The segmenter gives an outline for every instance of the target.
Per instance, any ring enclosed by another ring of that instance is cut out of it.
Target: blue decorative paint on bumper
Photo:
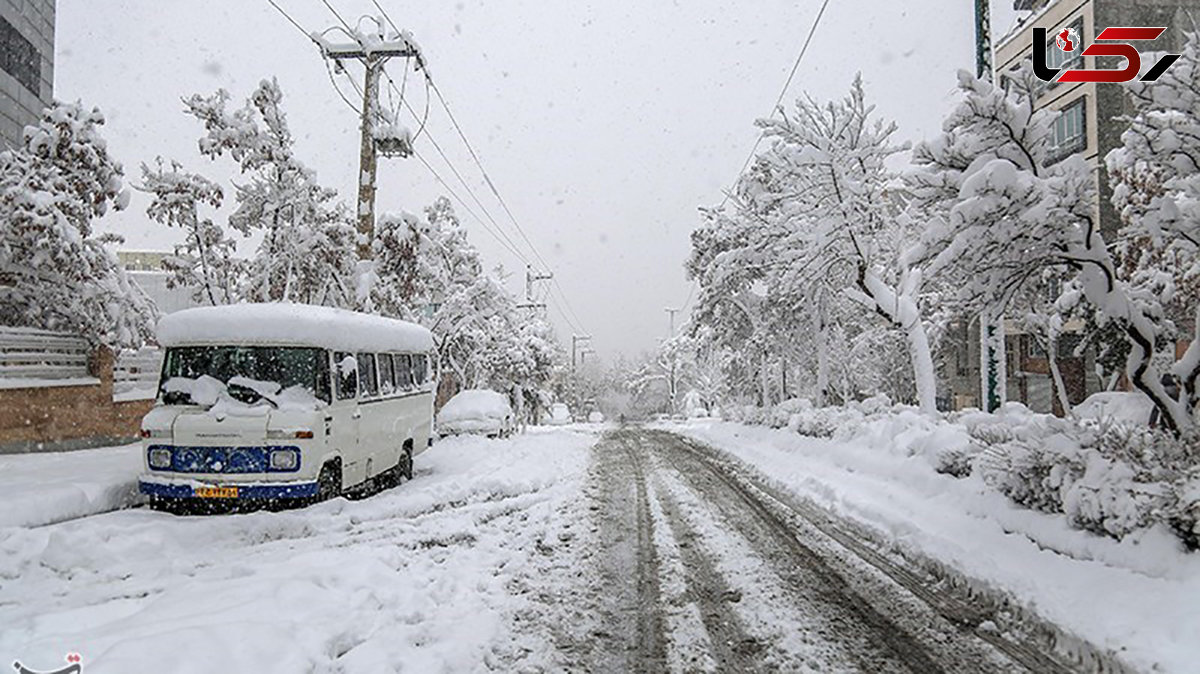
[[[319,486],[317,482],[272,484],[266,483],[212,485],[217,486],[237,487],[238,491],[237,499],[201,499],[195,496],[193,485],[164,483],[139,480],[139,489],[143,495],[182,499],[193,499],[209,501],[290,499],[314,497],[318,494]]]

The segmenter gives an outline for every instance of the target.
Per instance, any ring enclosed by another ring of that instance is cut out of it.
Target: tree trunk
[[[815,405],[820,408],[826,405],[826,392],[829,386],[829,367],[827,327],[825,323],[823,302],[817,300],[817,309],[814,315],[816,324],[814,332],[816,343],[816,349],[817,367]]]
[[[933,415],[937,413],[936,399],[936,379],[930,347],[924,325],[920,318],[918,305],[916,300],[921,282],[920,269],[909,270],[902,276],[900,292],[889,286],[875,274],[864,267],[860,267],[858,280],[861,296],[855,298],[871,307],[878,313],[903,330],[909,345],[910,358],[913,369],[919,407],[922,413]]]
[[[1068,397],[1057,359],[1057,332],[1052,328],[1047,328],[1047,342],[1046,347],[1048,364],[1053,380],[1055,390],[1065,417],[1073,417],[1073,410]]]

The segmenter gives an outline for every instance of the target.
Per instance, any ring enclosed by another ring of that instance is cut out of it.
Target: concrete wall
[[[88,368],[99,383],[90,385],[17,388],[0,389],[0,453],[12,453],[68,450],[133,442],[138,436],[141,418],[153,406],[154,400],[114,402],[112,398],[113,360],[111,351],[101,348],[93,356]]]
[[[0,19],[24,40],[14,39],[9,30],[0,22],[0,40],[4,40],[3,35],[10,35],[5,48],[23,50],[31,44],[37,64],[36,82],[32,88],[21,82],[23,78],[0,67],[0,149],[18,146],[21,142],[22,128],[36,120],[43,109],[53,101],[55,38],[55,0],[0,0]]]

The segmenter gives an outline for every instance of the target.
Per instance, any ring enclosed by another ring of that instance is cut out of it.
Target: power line
[[[528,264],[528,260],[524,255],[514,248],[488,226],[486,222],[474,211],[466,201],[461,198],[458,194],[420,153],[414,149],[413,154],[462,207],[470,215],[482,226],[484,230],[507,250],[524,263]]]
[[[817,28],[830,1],[824,0],[815,18],[799,53],[771,110],[770,116],[774,116],[778,110],[808,49]],[[743,163],[733,181],[734,186],[745,172],[755,156],[758,148],[765,136],[765,132],[760,132],[749,154]],[[727,191],[719,206],[724,207],[731,195]]]
[[[426,72],[430,85],[463,143],[480,172],[490,190],[500,204],[519,234],[543,268],[548,270],[552,268],[538,250],[521,226],[507,203],[499,192],[496,186],[464,132],[436,83]],[[563,289],[556,276],[552,281],[562,297],[563,303],[567,310],[581,326],[582,322],[575,313]]]
[[[272,6],[307,39],[312,40],[312,36],[294,19],[273,0],[266,0]]]
[[[515,242],[505,233],[499,223],[483,203],[467,181],[430,132],[426,131],[425,136],[479,209],[488,219],[508,244],[509,250],[514,250],[518,248]],[[416,119],[416,112],[405,99],[401,97],[401,103]],[[393,79],[385,71],[384,75],[388,80],[393,90],[397,89]],[[524,256],[520,256],[525,261]]]
[[[546,261],[520,225],[506,201],[502,197],[473,147],[470,143],[440,90],[426,68],[425,70],[427,86],[432,88],[459,136],[482,175],[487,185],[530,250],[544,269],[550,270],[551,266]],[[575,319],[577,323],[581,324],[556,276],[551,279],[554,286],[562,297],[564,307]],[[403,33],[378,0],[371,0],[373,4],[396,33]]]
[[[475,164],[479,169],[487,185],[507,215],[522,238],[541,264],[548,268],[549,266],[521,227],[515,216],[499,192],[471,143],[470,143],[436,83],[430,77],[430,83],[434,92]]]
[[[322,2],[339,21],[350,36],[354,37],[354,31],[336,9],[331,4],[328,0],[322,0]]]

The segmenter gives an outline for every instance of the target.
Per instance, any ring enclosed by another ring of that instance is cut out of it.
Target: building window
[[[1051,162],[1057,162],[1072,154],[1083,151],[1086,146],[1086,97],[1081,97],[1061,109],[1053,124],[1051,139]]]
[[[40,54],[33,44],[22,35],[4,18],[0,16],[0,68],[12,76],[36,97],[40,97]]]

